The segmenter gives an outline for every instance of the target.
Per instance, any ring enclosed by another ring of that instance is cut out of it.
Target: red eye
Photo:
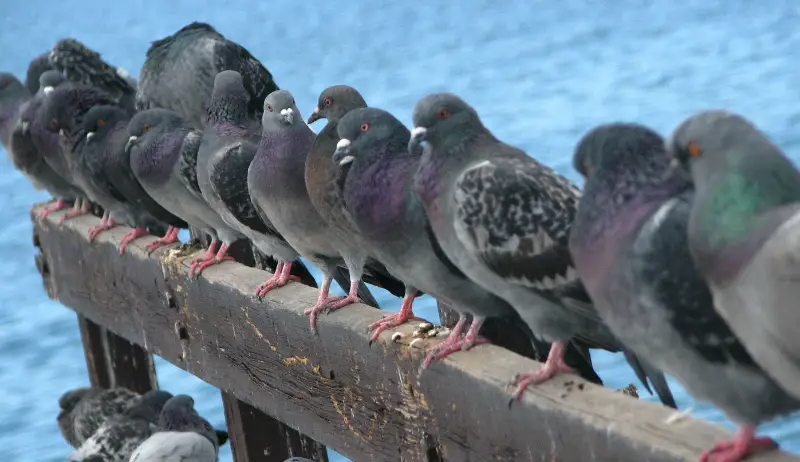
[[[446,119],[450,114],[448,110],[444,109],[441,109],[438,114],[438,118],[441,120]]]
[[[97,121],[97,126],[100,127],[104,126],[105,122],[103,119],[101,119]]]
[[[370,124],[368,123],[364,123],[360,126],[360,130],[363,132],[365,132],[369,130],[370,126]]]
[[[271,105],[267,105],[267,109],[269,112],[273,112],[273,109]]]
[[[149,125],[144,125],[144,127],[142,129],[143,133],[147,133],[151,128],[151,126]]]
[[[325,97],[323,101],[324,105],[327,107],[331,106],[333,103],[333,99],[329,97]]]
[[[57,120],[53,119],[51,122],[51,127],[54,128],[58,128],[58,124]]]

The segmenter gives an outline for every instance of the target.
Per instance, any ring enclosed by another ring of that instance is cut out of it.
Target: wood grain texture
[[[310,335],[304,310],[314,304],[315,289],[292,283],[259,301],[251,295],[266,273],[231,262],[207,269],[199,280],[187,278],[192,253],[161,249],[149,258],[143,248],[152,238],[138,239],[121,258],[116,247],[126,228],[117,228],[88,243],[85,232],[99,220],[82,216],[57,227],[58,212],[42,221],[34,218],[34,230],[41,254],[38,259],[48,294],[81,314],[225,391],[355,460],[460,461],[627,461],[652,462],[695,461],[703,449],[731,434],[714,425],[687,418],[673,424],[664,423],[673,412],[585,382],[575,377],[561,377],[528,391],[521,402],[508,409],[509,383],[515,373],[538,368],[540,364],[493,345],[479,345],[469,352],[456,354],[416,376],[425,350],[408,346],[415,326],[405,325],[395,331],[405,334],[396,344],[388,331],[370,348],[366,327],[382,314],[362,304],[344,308],[320,319],[317,336]],[[795,456],[775,452],[751,459],[755,461],[799,461]],[[422,340],[422,347],[430,347],[437,340]]]

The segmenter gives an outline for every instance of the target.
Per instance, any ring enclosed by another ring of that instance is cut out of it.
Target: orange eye
[[[438,118],[441,120],[446,119],[450,114],[448,110],[446,109],[441,109],[438,114]]]
[[[360,126],[360,130],[363,132],[365,132],[369,130],[370,126],[370,124],[368,123],[364,123]]]
[[[101,127],[105,125],[105,121],[102,119],[101,119],[97,121],[97,126],[100,127]]]
[[[273,109],[271,105],[267,105],[267,109],[269,112],[273,112]]]
[[[694,142],[690,142],[687,146],[687,150],[690,156],[694,158],[699,158],[702,154],[702,150],[698,144]]]
[[[327,107],[331,106],[333,103],[333,99],[329,97],[325,97],[323,101],[324,105]]]
[[[149,125],[145,125],[142,129],[143,133],[147,133],[151,128],[151,126]]]

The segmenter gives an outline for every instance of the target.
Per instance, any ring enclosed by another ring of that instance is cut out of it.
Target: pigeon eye
[[[694,142],[690,142],[687,147],[687,150],[690,156],[694,158],[699,158],[702,154],[702,150],[698,144]]]
[[[368,123],[363,123],[362,125],[361,123],[360,129],[362,132],[366,132],[369,130],[370,126],[370,124]]]
[[[323,101],[324,105],[327,107],[331,106],[333,103],[333,99],[329,97],[325,97]]]
[[[267,107],[266,107],[269,112],[273,112],[273,109],[271,105],[267,105]]]
[[[144,125],[142,129],[143,134],[144,133],[147,133],[151,128],[151,126],[149,125]]]
[[[51,122],[51,127],[54,128],[58,128],[58,124],[57,120],[53,119]]]
[[[441,120],[446,119],[450,114],[448,110],[446,109],[441,109],[438,114],[438,118]]]
[[[105,125],[105,121],[102,119],[101,119],[97,121],[97,126],[100,127],[101,127]]]

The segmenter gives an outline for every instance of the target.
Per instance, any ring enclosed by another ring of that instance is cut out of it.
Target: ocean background
[[[516,1],[465,0],[457,2],[410,0],[395,2],[340,0],[333,2],[214,0],[129,1],[67,0],[4,0],[0,2],[0,70],[24,76],[28,62],[63,37],[75,37],[136,77],[150,42],[172,33],[193,20],[209,22],[227,37],[242,44],[266,65],[282,88],[292,91],[304,116],[313,111],[319,92],[331,84],[349,84],[359,89],[371,106],[387,109],[409,125],[414,102],[430,92],[453,91],[475,106],[488,127],[501,139],[519,147],[577,182],[569,163],[577,139],[596,124],[614,121],[637,121],[666,133],[692,112],[708,108],[726,108],[747,115],[796,160],[800,145],[798,90],[800,82],[800,5],[795,1],[710,0]],[[47,200],[46,194],[35,191],[2,154],[0,158],[0,420],[0,461],[63,461],[70,450],[56,429],[57,399],[66,390],[88,384],[75,313],[48,299],[35,266],[28,210],[33,202]],[[217,426],[225,426],[219,391],[158,358],[159,383],[166,391],[193,395],[200,413]],[[637,382],[620,355],[595,353],[596,367],[608,386],[618,388]],[[800,453],[800,418],[764,424],[762,432],[776,438],[786,450]],[[730,426],[713,406],[695,403],[673,382],[680,408],[694,407],[694,416]],[[397,311],[400,301],[381,291],[379,299],[385,309]],[[428,298],[418,313],[437,321],[435,306]],[[219,460],[231,461],[230,446],[223,446]],[[331,460],[348,460],[334,454]]]

